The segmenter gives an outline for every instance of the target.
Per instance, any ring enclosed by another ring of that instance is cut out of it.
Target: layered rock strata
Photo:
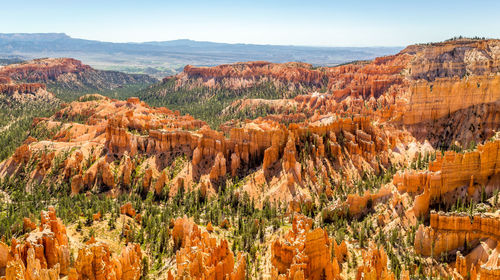
[[[457,256],[455,266],[455,271],[459,277],[474,279],[497,279],[500,275],[500,264],[498,258],[500,248],[485,249],[483,244],[479,244],[480,240],[487,240],[486,242],[492,244],[500,244],[500,219],[498,215],[486,214],[473,216],[452,214],[431,213],[429,227],[420,226],[415,236],[415,249],[416,253],[426,256],[438,257],[443,255],[455,253]],[[466,251],[475,247],[465,258],[459,250]]]
[[[430,216],[430,226],[428,227],[421,225],[418,230],[415,236],[415,249],[417,253],[426,256],[439,256],[443,253],[447,253],[456,249],[463,248],[464,244],[473,244],[473,242],[483,238],[489,238],[500,241],[500,220],[498,216],[492,215],[478,215],[471,217],[467,215],[459,215],[436,213],[432,212]]]
[[[396,174],[393,179],[393,182],[397,187],[400,192],[406,192],[417,195],[415,199],[413,210],[416,216],[427,215],[431,202],[436,201],[449,205],[456,203],[457,199],[465,201],[474,197],[479,198],[482,191],[488,194],[494,193],[495,185],[488,184],[500,171],[500,141],[496,140],[478,146],[476,150],[463,153],[459,153],[452,151],[447,151],[442,155],[438,153],[435,160],[430,162],[428,170],[424,171],[408,171]]]

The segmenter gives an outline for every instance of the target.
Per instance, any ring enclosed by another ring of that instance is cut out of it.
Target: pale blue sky
[[[283,0],[224,1],[220,0],[202,1],[178,0],[174,1],[84,0],[61,0],[57,1],[45,0],[0,0],[0,33],[64,32],[72,37],[117,42],[161,41],[165,40],[182,39],[235,43],[245,43],[326,46],[403,46],[408,44],[443,40],[458,35],[500,38],[500,1],[448,1],[430,0],[414,1],[395,0],[387,1],[363,1],[359,0],[347,1],[307,1]]]

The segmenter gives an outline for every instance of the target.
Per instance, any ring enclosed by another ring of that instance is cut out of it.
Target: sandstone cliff
[[[395,175],[393,181],[400,192],[408,192],[417,195],[413,209],[416,216],[427,214],[431,201],[439,202],[449,205],[454,204],[459,199],[466,201],[473,198],[478,199],[482,190],[489,195],[493,193],[495,186],[489,183],[492,178],[500,172],[500,156],[499,152],[500,144],[500,140],[495,140],[478,146],[476,150],[464,153],[458,153],[451,151],[445,152],[443,156],[438,153],[436,160],[430,163],[428,171],[421,171],[419,172],[409,171]]]
[[[37,59],[17,64],[13,64],[5,66],[0,69],[0,76],[8,77],[14,81],[26,81],[32,83],[42,83],[52,85],[56,85],[61,88],[77,90],[94,90],[113,89],[127,84],[153,83],[157,80],[146,75],[134,75],[111,71],[103,71],[94,69],[78,60],[70,58],[45,58],[43,59]]]
[[[415,236],[415,249],[416,253],[426,256],[431,256],[435,257],[456,252],[457,256],[455,269],[460,276],[464,277],[471,276],[471,279],[496,279],[500,274],[500,267],[498,264],[498,249],[489,254],[488,251],[483,251],[483,247],[479,243],[479,239],[490,239],[494,240],[494,244],[498,243],[500,239],[500,220],[498,215],[477,215],[472,217],[465,215],[448,215],[441,213],[431,213],[430,222],[430,227],[420,226]],[[467,251],[477,246],[477,248],[473,250],[464,258],[458,250]]]

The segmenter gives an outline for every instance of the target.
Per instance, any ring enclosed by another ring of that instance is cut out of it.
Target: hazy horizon
[[[302,1],[230,1],[220,0],[208,2],[198,1],[187,1],[181,3],[177,1],[109,1],[103,2],[91,0],[83,2],[71,1],[37,1],[30,0],[22,2],[9,1],[3,5],[4,15],[0,20],[3,24],[2,33],[64,33],[74,38],[121,43],[131,43],[187,39],[197,41],[244,44],[327,47],[359,47],[404,46],[412,44],[442,41],[456,36],[500,38],[500,22],[496,20],[496,13],[500,8],[500,1],[476,1],[473,6],[467,1],[421,1],[414,3],[399,1],[358,1],[346,3],[342,1],[310,1],[306,7]],[[21,21],[19,10],[23,16]]]
[[[181,38],[165,40],[136,41],[115,41],[99,40],[91,38],[84,38],[73,36],[64,32],[36,32],[32,33],[24,32],[14,32],[12,33],[0,32],[0,35],[12,35],[16,34],[23,35],[47,35],[54,34],[65,35],[73,39],[78,39],[101,42],[106,43],[140,44],[153,43],[170,42],[179,41],[187,41],[203,43],[227,44],[242,45],[252,45],[277,46],[302,47],[325,48],[367,48],[374,47],[372,48],[382,47],[380,48],[389,47],[406,47],[401,45],[378,45],[356,46],[345,45],[339,46],[308,45],[286,44],[247,43],[241,42],[224,42],[218,41],[200,40],[196,40],[189,38]],[[422,42],[425,43],[431,43],[429,42]]]

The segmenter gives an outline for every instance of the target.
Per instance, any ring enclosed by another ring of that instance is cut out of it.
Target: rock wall
[[[29,101],[43,101],[54,102],[57,100],[52,93],[46,91],[46,85],[42,83],[13,83],[9,77],[4,77],[0,76],[0,94],[8,97],[8,100],[14,100],[23,103]]]
[[[11,95],[15,93],[20,93],[25,94],[29,93],[33,94],[37,93],[40,89],[45,90],[46,90],[46,86],[45,84],[37,83],[26,83],[24,84],[0,84],[0,93],[3,93]]]
[[[221,65],[213,67],[196,67],[189,65],[185,67],[183,72],[175,77],[177,86],[180,86],[189,81],[191,87],[193,83],[198,86],[202,85],[210,87],[241,88],[251,87],[264,82],[276,83],[280,85],[291,86],[298,88],[303,86],[322,87],[324,82],[322,71],[313,69],[311,65],[303,63],[287,63],[279,64],[260,61],[239,63],[227,65]]]
[[[7,76],[14,80],[25,80],[29,82],[41,82],[46,83],[51,80],[55,80],[60,76],[67,73],[76,73],[78,72],[92,69],[89,65],[82,65],[81,61],[69,58],[58,58],[56,59],[37,59],[26,63],[9,65],[1,68],[0,75]]]
[[[426,256],[439,256],[443,253],[447,253],[451,251],[464,247],[464,244],[471,244],[481,238],[489,238],[500,241],[500,220],[498,216],[478,215],[471,217],[467,215],[447,215],[440,213],[431,213],[430,218],[430,226],[428,227],[421,225],[416,233],[414,245],[417,253]]]
[[[445,152],[443,157],[439,152],[435,160],[429,164],[429,170],[417,172],[413,171],[408,171],[396,174],[393,179],[393,183],[397,186],[400,192],[408,192],[414,194],[418,194],[415,201],[414,210],[416,215],[418,216],[427,214],[430,202],[439,200],[444,203],[449,204],[455,203],[459,194],[463,200],[477,194],[482,191],[482,186],[486,186],[491,178],[500,172],[500,141],[498,140],[492,142],[488,142],[483,145],[479,145],[476,150],[463,153],[458,153],[451,151]],[[464,188],[464,192],[455,195],[447,196],[459,188]]]
[[[411,86],[411,96],[405,109],[403,120],[403,124],[410,125],[435,121],[458,111],[475,105],[489,103],[496,101],[500,98],[500,76],[491,76],[472,76],[465,78],[441,78],[431,82],[418,82]]]
[[[61,87],[71,89],[85,89],[89,88],[98,89],[113,89],[119,86],[138,83],[155,83],[157,80],[146,75],[137,75],[129,74],[113,71],[104,71],[96,70],[78,60],[70,58],[46,58],[42,59],[37,59],[17,64],[13,64],[5,66],[0,69],[0,76],[4,76],[16,81],[26,81],[31,83],[35,82],[49,84],[56,84]]]
[[[461,40],[455,40],[438,43],[416,45],[410,46],[400,52],[403,54],[409,54],[415,57],[411,60],[410,73],[411,77],[415,79],[423,79],[431,81],[441,77],[462,77],[466,75],[483,75],[493,73],[497,73],[500,69],[500,40],[479,40],[463,39]]]

